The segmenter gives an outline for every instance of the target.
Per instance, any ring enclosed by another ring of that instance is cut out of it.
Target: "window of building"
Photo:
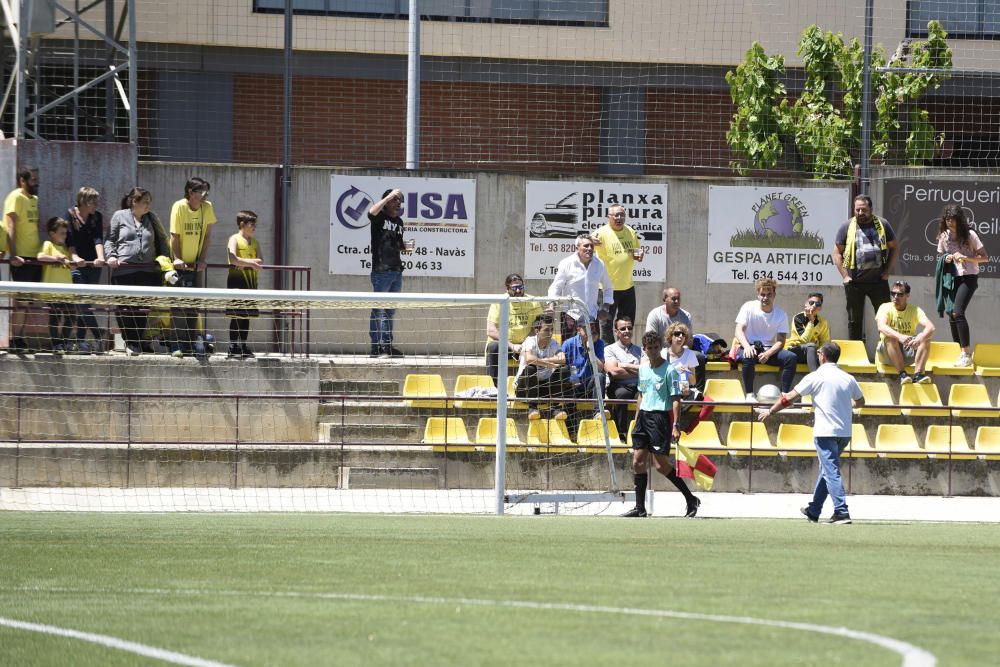
[[[940,21],[948,33],[949,38],[964,39],[1000,39],[1000,0],[910,0],[907,4],[907,37],[922,38],[927,36],[927,24],[931,19]]]
[[[470,22],[518,23],[606,27],[608,23],[608,0],[421,0],[420,4],[422,17],[427,20]],[[403,19],[408,17],[409,0],[293,0],[293,11],[297,14]],[[254,11],[267,13],[284,12],[285,0],[254,0]]]

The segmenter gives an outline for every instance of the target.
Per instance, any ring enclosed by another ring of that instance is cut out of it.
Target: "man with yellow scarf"
[[[891,301],[888,278],[894,268],[899,252],[899,247],[893,231],[886,220],[873,214],[872,200],[868,195],[860,194],[853,201],[854,216],[838,230],[832,255],[835,263],[843,278],[848,319],[848,337],[853,340],[864,340],[864,304],[867,297],[876,313],[881,305]]]

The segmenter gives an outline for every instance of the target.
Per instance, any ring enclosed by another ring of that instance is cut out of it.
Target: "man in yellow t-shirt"
[[[5,232],[0,243],[0,249],[10,254],[11,280],[23,282],[40,282],[42,277],[41,266],[34,261],[42,245],[39,234],[39,218],[38,199],[39,177],[37,167],[21,167],[17,173],[17,187],[5,199],[3,209]],[[24,326],[30,301],[16,300],[11,315],[11,333],[10,350],[17,352],[27,351],[27,344],[23,337]]]
[[[526,338],[533,334],[533,325],[537,316],[543,314],[543,306],[537,302],[511,302],[508,324],[508,358],[519,359],[521,345]],[[487,345],[486,358],[488,372],[496,387],[499,373],[500,304],[492,304],[487,319],[487,335],[490,340]],[[520,274],[512,273],[504,280],[508,294],[512,297],[524,297],[524,281]]]
[[[930,342],[936,328],[921,308],[907,303],[911,288],[908,283],[900,280],[893,283],[890,292],[891,302],[880,306],[876,315],[876,321],[880,336],[877,353],[882,364],[892,364],[899,373],[899,384],[920,383],[932,383],[931,378],[924,371],[930,348]],[[916,373],[911,378],[906,371],[906,364],[913,362]],[[917,333],[917,327],[923,328],[921,332]]]
[[[217,221],[213,206],[207,199],[210,187],[209,182],[194,176],[185,183],[185,197],[172,205],[170,220],[170,245],[178,280],[175,287],[203,287],[207,253],[210,243],[212,225]],[[193,351],[198,358],[205,356],[205,347],[198,323],[197,311],[189,309],[172,309],[172,319],[178,343],[171,352],[173,356],[180,357]]]
[[[612,323],[623,316],[635,320],[636,302],[633,274],[634,262],[643,262],[644,254],[636,231],[626,224],[626,212],[622,205],[614,205],[609,208],[607,224],[591,234],[596,254],[604,263],[613,284],[613,303],[610,310],[610,317],[602,323],[602,338],[608,345],[614,342]]]

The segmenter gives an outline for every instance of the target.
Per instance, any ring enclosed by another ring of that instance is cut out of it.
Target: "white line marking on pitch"
[[[750,617],[707,614],[666,610],[544,602],[415,596],[400,596],[342,593],[323,593],[267,591],[237,591],[182,589],[139,589],[88,591],[80,589],[28,587],[19,590],[38,592],[147,594],[152,595],[208,595],[280,598],[307,598],[333,600],[427,604],[453,604],[486,607],[500,607],[653,617],[765,626],[825,634],[867,642],[898,654],[902,658],[901,667],[934,667],[937,662],[933,654],[917,646],[886,636],[840,627]]]
[[[223,663],[199,658],[105,635],[90,633],[48,625],[24,622],[8,618],[0,617],[0,626],[5,626],[13,629],[71,638],[155,659],[174,664],[196,667],[231,667]]]

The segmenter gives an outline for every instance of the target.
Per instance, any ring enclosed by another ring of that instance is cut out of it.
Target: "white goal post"
[[[588,341],[590,387],[575,386],[573,395],[511,396],[509,382],[518,368],[501,353],[494,395],[484,371],[485,319],[490,306],[499,309],[499,350],[507,350],[511,304],[528,301],[555,308],[554,321],[574,300],[500,295],[318,292],[49,284],[4,282],[0,288],[11,309],[26,310],[25,329],[3,334],[26,341],[24,349],[9,347],[1,359],[8,379],[0,394],[0,506],[27,488],[36,501],[50,496],[64,510],[67,498],[80,497],[81,507],[101,509],[100,502],[83,496],[105,497],[114,488],[167,500],[165,510],[295,509],[295,502],[281,503],[279,491],[257,492],[253,501],[233,500],[248,489],[308,489],[317,510],[503,512],[544,503],[578,504],[624,502],[629,495],[619,489],[614,455],[625,448],[609,429],[592,336]],[[372,356],[371,329],[387,309],[394,324],[390,355]],[[85,330],[77,345],[73,322],[85,311],[94,314],[105,334],[103,355]],[[233,320],[249,320],[245,355],[233,342]],[[130,351],[125,323],[142,320],[142,340]],[[483,464],[492,457],[492,484],[486,483]],[[180,350],[177,340],[190,340],[203,347]],[[544,418],[530,422],[536,402]],[[178,332],[181,321],[198,331]],[[555,414],[564,402],[569,416]]]

